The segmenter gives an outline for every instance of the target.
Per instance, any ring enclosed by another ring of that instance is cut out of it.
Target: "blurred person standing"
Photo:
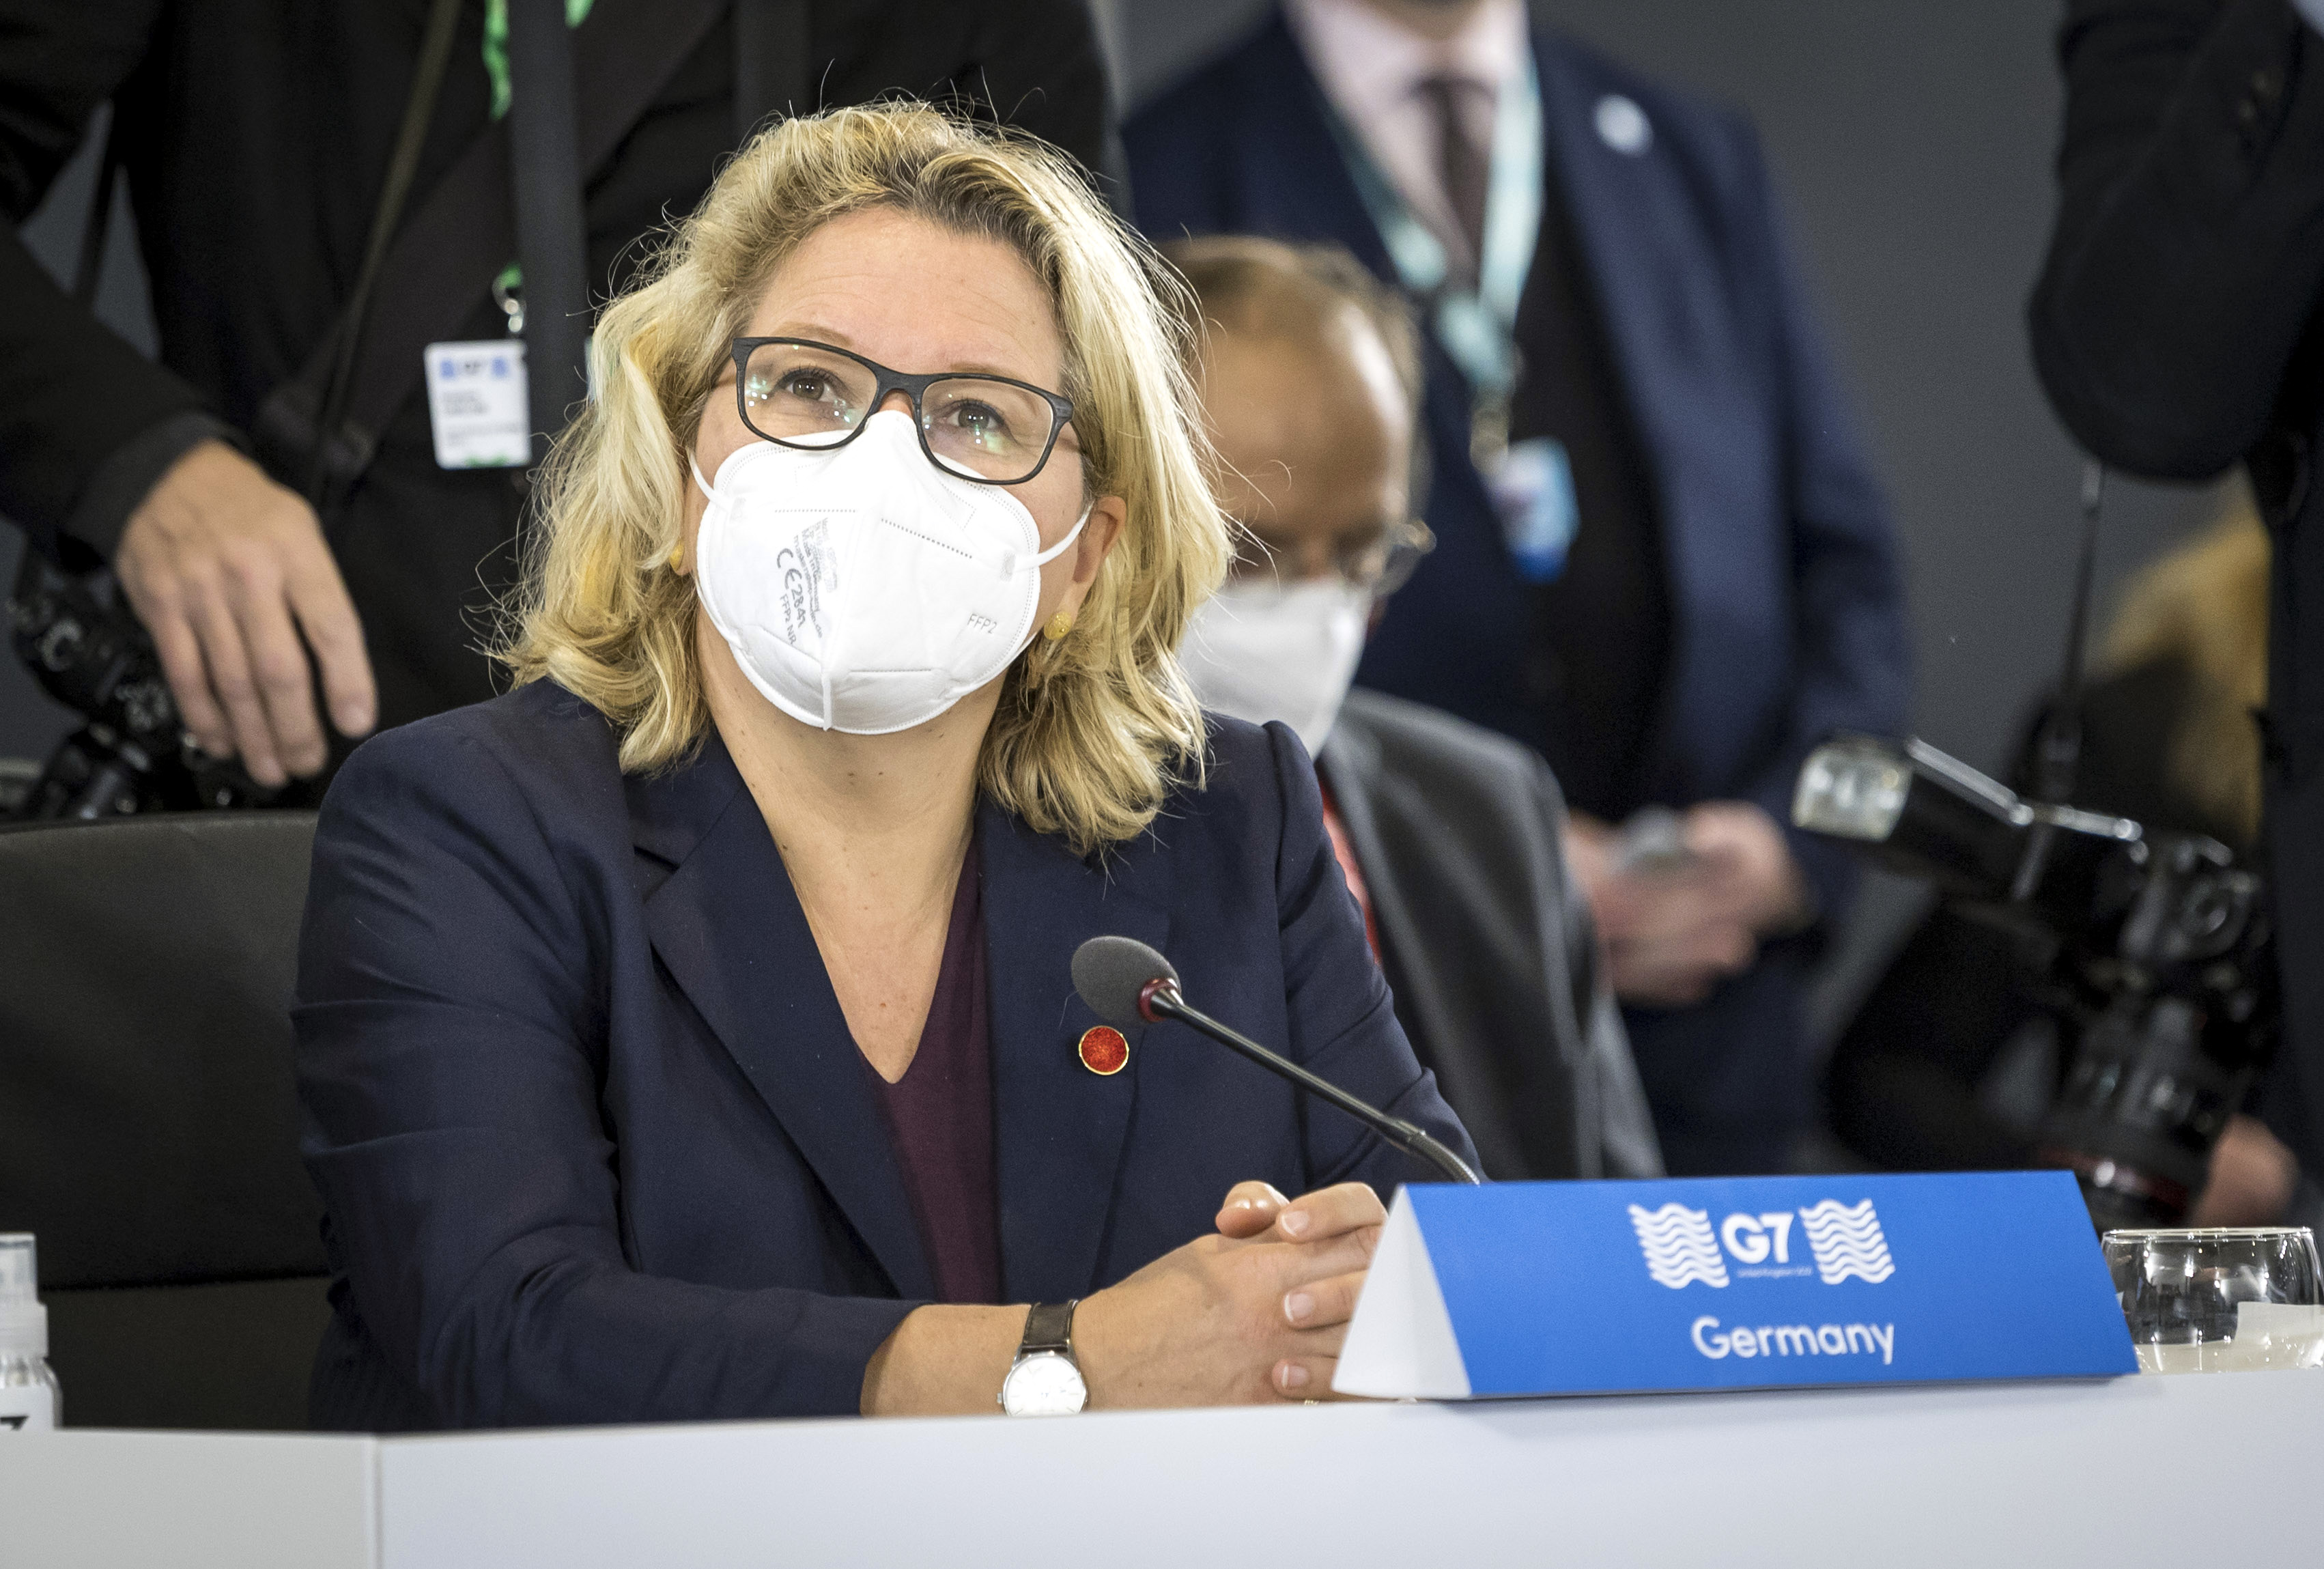
[[[262,787],[323,769],[332,730],[347,738],[492,696],[491,621],[513,578],[535,438],[585,394],[576,355],[555,365],[559,342],[579,348],[590,307],[631,275],[669,219],[693,208],[750,127],[783,110],[862,102],[895,90],[973,102],[1096,164],[1108,137],[1103,69],[1080,0],[1001,0],[970,11],[926,0],[352,0],[289,7],[256,0],[0,0],[0,508],[47,558],[78,570],[108,563],[153,642],[187,730],[206,752],[237,756]],[[134,209],[161,343],[159,365],[140,357],[45,274],[15,235],[108,101],[115,111],[91,235],[99,242],[116,168]],[[537,395],[506,392],[519,333],[537,234],[562,271],[569,309],[540,297],[524,330]],[[432,383],[475,371],[466,414]],[[472,428],[487,404],[511,429]]]
[[[1536,752],[1438,709],[1349,687],[1370,625],[1431,547],[1429,531],[1414,517],[1416,427],[1425,387],[1418,332],[1406,305],[1343,249],[1229,236],[1174,243],[1165,250],[1193,286],[1199,377],[1223,511],[1239,525],[1240,553],[1224,588],[1195,611],[1179,656],[1204,706],[1247,721],[1288,725],[1317,760],[1326,826],[1407,1037],[1476,1143],[1488,1177],[1506,1180],[1661,1175],[1652,1123],[1580,887],[1566,866],[1560,835],[1566,814],[1555,780]]]
[[[2285,1027],[2262,1111],[2309,1171],[2324,1170],[2324,970],[2310,958],[2324,946],[2324,492],[2314,474],[2324,415],[2324,3],[2299,0],[2071,0],[2058,40],[2068,99],[2057,164],[2061,199],[2050,250],[2028,312],[2034,364],[2061,421],[2096,457],[2131,473],[2162,479],[2200,480],[2242,464],[2274,545],[2264,717],[2264,837],[2282,964]]]
[[[1854,888],[1847,856],[1784,827],[1794,774],[1807,750],[1836,729],[1895,732],[1905,722],[1908,664],[1902,595],[1886,514],[1798,288],[1750,127],[1528,22],[1519,0],[1288,0],[1256,33],[1136,115],[1125,130],[1139,221],[1156,238],[1237,231],[1342,245],[1420,304],[1429,326],[1425,435],[1434,466],[1425,513],[1441,545],[1389,606],[1357,673],[1360,685],[1449,710],[1541,751],[1575,808],[1572,861],[1591,893],[1670,1168],[1683,1174],[1779,1169],[1812,1105],[1801,1004],[1806,965]],[[1653,834],[1615,828],[1654,806],[1676,809]]]

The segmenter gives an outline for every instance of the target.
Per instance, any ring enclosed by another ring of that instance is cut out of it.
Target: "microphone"
[[[1076,992],[1103,1020],[1121,1028],[1174,1019],[1335,1106],[1377,1131],[1395,1148],[1433,1165],[1451,1181],[1480,1186],[1482,1179],[1457,1154],[1414,1123],[1391,1116],[1197,1010],[1184,1001],[1176,967],[1157,950],[1130,937],[1109,936],[1088,939],[1077,950],[1070,966]]]

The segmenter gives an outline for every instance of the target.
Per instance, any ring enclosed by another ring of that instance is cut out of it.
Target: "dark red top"
[[[982,919],[979,855],[972,840],[951,912],[937,983],[916,1053],[902,1079],[891,1085],[865,1064],[881,1101],[941,1302],[997,1305],[1001,1299],[991,1047],[984,927]]]

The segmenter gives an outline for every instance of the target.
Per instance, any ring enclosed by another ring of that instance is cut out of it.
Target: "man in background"
[[[1430,535],[1412,516],[1415,437],[1423,379],[1417,332],[1405,304],[1342,250],[1216,236],[1167,248],[1194,289],[1201,392],[1219,462],[1217,491],[1243,546],[1227,586],[1197,611],[1180,654],[1204,706],[1254,722],[1288,724],[1316,757],[1331,840],[1393,991],[1399,1022],[1475,1141],[1487,1175],[1497,1181],[1660,1175],[1651,1120],[1599,956],[1588,908],[1563,862],[1559,788],[1537,753],[1441,711],[1349,687],[1373,615],[1425,554]]]
[[[327,0],[288,7],[269,0],[0,0],[0,512],[28,530],[35,549],[71,568],[109,564],[153,641],[187,730],[206,752],[237,756],[262,787],[324,768],[330,728],[348,738],[493,695],[484,633],[512,579],[529,458],[523,448],[479,461],[432,425],[419,347],[389,368],[402,388],[318,515],[308,492],[315,444],[287,452],[272,434],[282,392],[329,357],[365,256],[436,7],[425,0]],[[450,9],[447,64],[425,115],[399,235],[421,220],[430,196],[494,137],[526,88],[512,70],[512,8],[546,6],[572,20],[586,280],[599,300],[619,288],[669,217],[691,209],[743,134],[772,114],[911,92],[1004,115],[1097,166],[1108,134],[1103,67],[1081,0],[1002,0],[972,8],[915,0],[466,0]],[[110,100],[115,109],[112,148],[134,207],[161,344],[160,364],[145,361],[51,281],[14,235]],[[450,298],[445,348],[515,343],[524,289],[503,251]],[[509,226],[510,180],[501,177],[430,242],[438,256],[482,226]],[[629,78],[650,71],[624,125],[590,126]]]
[[[1801,989],[1817,935],[1844,910],[1853,882],[1845,853],[1785,828],[1794,774],[1807,750],[1836,729],[1897,732],[1906,720],[1907,657],[1901,591],[1886,517],[1794,280],[1750,128],[1528,23],[1520,0],[1288,0],[1257,32],[1155,102],[1126,128],[1138,220],[1156,238],[1239,231],[1342,245],[1420,304],[1429,327],[1425,435],[1434,472],[1425,512],[1440,546],[1388,607],[1357,673],[1360,684],[1451,711],[1540,751],[1574,805],[1573,865],[1591,891],[1670,1168],[1683,1174],[1780,1169],[1811,1112]]]

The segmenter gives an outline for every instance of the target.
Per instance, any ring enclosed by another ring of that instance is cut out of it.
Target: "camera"
[[[1888,869],[1929,883],[1963,912],[2015,935],[2039,995],[2058,1021],[2069,1066],[2037,1138],[2043,1160],[2075,1172],[2099,1229],[2179,1224],[2205,1180],[2212,1149],[2272,1054],[2279,1017],[2272,932],[2262,880],[2215,840],[2198,835],[2152,833],[2131,819],[2029,800],[1925,743],[1848,734],[1817,748],[1802,765],[1791,814],[1798,827],[1852,844]]]
[[[229,760],[212,758],[189,743],[150,637],[133,615],[108,574],[70,572],[36,548],[27,548],[7,609],[14,651],[49,695],[81,715],[85,723],[60,743],[14,811],[18,819],[88,819],[154,812],[266,805],[272,797]]]

